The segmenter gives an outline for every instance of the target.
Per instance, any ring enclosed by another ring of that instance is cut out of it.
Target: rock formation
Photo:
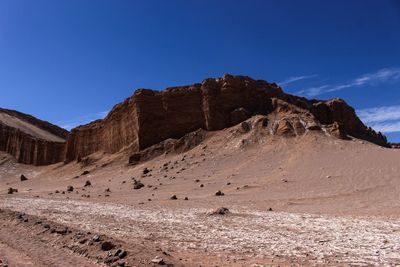
[[[140,89],[123,102],[115,106],[105,119],[96,121],[90,124],[73,129],[68,139],[66,156],[67,160],[73,160],[90,154],[97,151],[112,153],[128,147],[132,153],[140,151],[169,138],[177,139],[200,128],[208,131],[219,130],[239,123],[256,114],[267,115],[274,115],[274,122],[275,126],[273,134],[293,136],[302,134],[309,130],[323,130],[338,138],[346,139],[351,136],[367,140],[382,146],[387,146],[386,138],[382,135],[365,126],[357,116],[354,110],[341,99],[335,99],[327,101],[308,100],[304,98],[285,94],[279,86],[260,80],[254,80],[245,76],[238,76],[226,75],[222,78],[212,78],[204,80],[201,84],[168,88],[163,91]]]
[[[287,94],[276,84],[243,76],[225,75],[221,78],[210,78],[194,85],[168,88],[162,91],[139,89],[130,97],[115,106],[105,118],[73,129],[69,134],[65,130],[20,113],[4,110],[3,113],[28,122],[35,127],[51,134],[52,138],[45,134],[33,134],[26,130],[4,123],[0,124],[0,149],[13,154],[20,162],[32,164],[48,164],[64,160],[68,161],[80,159],[95,152],[115,153],[123,149],[128,149],[133,155],[132,161],[136,158],[139,152],[168,139],[178,139],[199,129],[210,131],[220,130],[240,123],[255,115],[266,115],[263,125],[272,135],[298,136],[310,131],[322,131],[337,138],[347,139],[351,136],[369,141],[382,146],[389,146],[384,136],[365,126],[357,116],[354,110],[341,99],[334,99],[326,101],[311,100]],[[68,142],[63,142],[66,137]]]
[[[0,109],[0,151],[4,151],[14,156],[19,163],[38,165],[46,165],[56,163],[64,160],[65,156],[65,142],[68,132],[65,130],[46,122],[37,119],[29,115],[15,111],[4,109]]]

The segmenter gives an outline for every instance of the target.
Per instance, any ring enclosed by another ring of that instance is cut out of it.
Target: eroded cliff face
[[[365,126],[357,116],[353,108],[340,99],[334,99],[326,101],[311,100],[301,97],[285,94],[279,86],[260,80],[254,80],[246,76],[225,75],[221,78],[211,78],[190,86],[172,87],[162,91],[139,89],[130,97],[115,106],[105,118],[73,129],[70,133],[58,127],[25,114],[14,111],[0,109],[0,150],[5,151],[15,156],[19,162],[38,165],[50,164],[62,161],[78,160],[95,152],[115,153],[123,149],[132,153],[142,151],[169,138],[178,139],[199,129],[210,131],[220,130],[240,123],[255,115],[265,115],[265,128],[271,135],[299,136],[311,131],[320,131],[338,138],[347,139],[351,136],[369,141],[382,146],[389,146],[384,136]]]
[[[65,138],[69,135],[67,131],[49,123],[37,119],[29,115],[15,111],[3,109],[0,109],[0,151],[4,151],[14,156],[20,163],[36,165],[47,165],[63,161],[65,157]]]
[[[72,160],[81,158],[98,151],[102,151],[108,153],[114,153],[125,147],[130,147],[132,151],[137,151],[139,147],[137,113],[136,105],[134,97],[129,97],[124,102],[117,104],[103,120],[98,120],[86,125],[72,129],[68,137],[65,159]]]
[[[359,119],[352,108],[339,98],[327,101],[308,100],[304,98],[285,94],[279,86],[260,80],[254,80],[245,76],[238,76],[226,75],[222,78],[206,79],[201,83],[188,86],[172,87],[162,91],[157,91],[146,89],[139,89],[129,98],[114,107],[106,118],[72,130],[68,139],[66,158],[72,160],[86,156],[97,151],[113,153],[127,147],[132,152],[138,152],[169,138],[179,138],[198,129],[203,129],[211,131],[218,130],[235,125],[255,115],[273,115],[271,134],[290,136],[302,135],[308,131],[323,131],[335,137],[345,139],[351,136],[363,139],[384,146],[388,145],[384,136],[365,126]]]

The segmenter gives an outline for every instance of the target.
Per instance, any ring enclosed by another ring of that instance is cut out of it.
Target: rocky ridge
[[[101,120],[73,129],[68,137],[66,160],[73,160],[83,157],[97,151],[103,151],[109,153],[114,153],[128,147],[131,153],[137,153],[170,138],[178,139],[199,129],[210,131],[220,130],[240,123],[255,115],[263,115],[268,116],[266,122],[274,135],[299,136],[310,130],[315,131],[323,131],[337,138],[346,139],[351,136],[369,141],[382,146],[388,146],[385,136],[364,125],[355,112],[346,102],[340,99],[334,99],[326,101],[312,100],[287,94],[276,84],[243,76],[225,75],[221,78],[208,78],[201,83],[185,86],[168,88],[162,91],[157,91],[146,89],[137,89],[134,95],[114,107],[105,119]]]
[[[64,160],[66,139],[68,131],[44,121],[38,119],[26,114],[11,110],[4,109],[0,109],[0,151],[4,151],[14,156],[20,163],[36,165],[46,165],[56,163]]]
[[[73,129],[69,132],[19,113],[12,114],[67,141],[65,142],[56,142],[33,137],[17,129],[1,124],[0,149],[17,157],[18,161],[29,164],[43,165],[63,161],[79,160],[95,152],[115,153],[124,149],[135,155],[161,142],[161,147],[166,146],[165,140],[181,138],[200,129],[207,131],[216,131],[238,124],[256,115],[265,116],[262,123],[271,135],[281,135],[289,137],[300,136],[309,131],[320,131],[341,139],[353,137],[363,139],[381,146],[389,147],[385,136],[364,125],[355,112],[346,102],[340,99],[334,99],[326,101],[312,100],[287,94],[276,84],[243,76],[234,76],[226,74],[221,78],[210,78],[192,85],[168,88],[162,91],[139,89],[130,97],[115,106],[105,118]]]

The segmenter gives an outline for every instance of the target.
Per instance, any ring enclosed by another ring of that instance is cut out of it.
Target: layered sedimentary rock
[[[72,129],[69,135],[66,150],[66,159],[70,160],[80,158],[98,151],[102,151],[110,153],[115,153],[125,146],[130,146],[134,152],[139,149],[137,115],[134,97],[130,97],[123,102],[116,105],[106,117],[105,119],[95,121],[89,124]]]
[[[115,106],[105,118],[76,128],[69,133],[65,130],[25,114],[10,110],[0,109],[0,150],[5,151],[15,156],[19,162],[38,165],[51,164],[65,160],[69,161],[82,158],[96,152],[116,153],[122,149],[128,150],[132,153],[139,152],[168,139],[178,139],[199,129],[210,131],[220,130],[240,123],[255,115],[264,115],[263,129],[273,135],[292,136],[302,135],[309,131],[320,131],[338,138],[347,139],[351,136],[369,141],[382,146],[390,146],[383,135],[365,126],[357,116],[354,110],[341,99],[334,99],[326,101],[312,100],[287,94],[276,84],[243,76],[226,75],[221,78],[211,78],[189,86],[173,87],[160,91],[145,89],[139,89],[130,97]]]
[[[90,154],[97,151],[113,153],[127,147],[133,152],[138,152],[169,138],[179,138],[198,129],[202,129],[211,131],[218,130],[235,125],[257,114],[270,116],[272,120],[272,134],[292,136],[303,134],[307,131],[324,131],[338,138],[346,139],[351,136],[363,139],[384,146],[388,146],[384,136],[365,126],[356,115],[354,109],[347,105],[343,100],[335,99],[327,101],[309,100],[305,98],[285,94],[279,86],[260,80],[254,80],[245,76],[238,76],[226,75],[222,78],[206,79],[201,83],[188,86],[167,88],[163,91],[157,91],[146,89],[139,89],[129,98],[114,107],[106,118],[72,130],[68,138],[66,156],[67,160],[73,160]]]
[[[11,110],[4,109],[0,109],[0,151],[4,151],[14,156],[19,163],[38,165],[44,165],[56,163],[64,160],[65,156],[65,141],[68,134],[68,131],[47,122],[42,121],[26,114]]]

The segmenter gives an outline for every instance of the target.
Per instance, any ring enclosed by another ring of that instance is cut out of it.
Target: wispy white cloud
[[[362,121],[370,126],[376,130],[386,133],[395,132],[400,132],[400,104],[395,106],[387,106],[375,107],[364,109],[357,110],[357,113]]]
[[[90,122],[98,119],[102,119],[107,115],[109,111],[103,111],[101,112],[97,112],[97,113],[80,116],[74,119],[63,121],[56,123],[61,127],[65,129],[70,130],[75,127],[86,124]]]
[[[298,76],[290,77],[285,80],[281,82],[279,82],[277,83],[281,86],[285,86],[294,82],[306,79],[308,79],[318,76],[316,75],[309,75],[305,76]]]
[[[400,68],[384,68],[372,73],[365,74],[358,77],[345,83],[337,84],[328,84],[309,88],[299,91],[298,94],[304,95],[309,97],[313,97],[321,94],[343,90],[349,88],[364,86],[374,86],[383,83],[400,79]]]
[[[364,109],[357,110],[357,113],[360,117],[365,123],[378,122],[393,120],[400,120],[400,105],[396,106],[388,106],[376,107]]]
[[[387,133],[400,132],[400,121],[390,121],[392,122],[379,123],[375,123],[368,126],[372,127],[374,130],[379,131],[385,133]]]

